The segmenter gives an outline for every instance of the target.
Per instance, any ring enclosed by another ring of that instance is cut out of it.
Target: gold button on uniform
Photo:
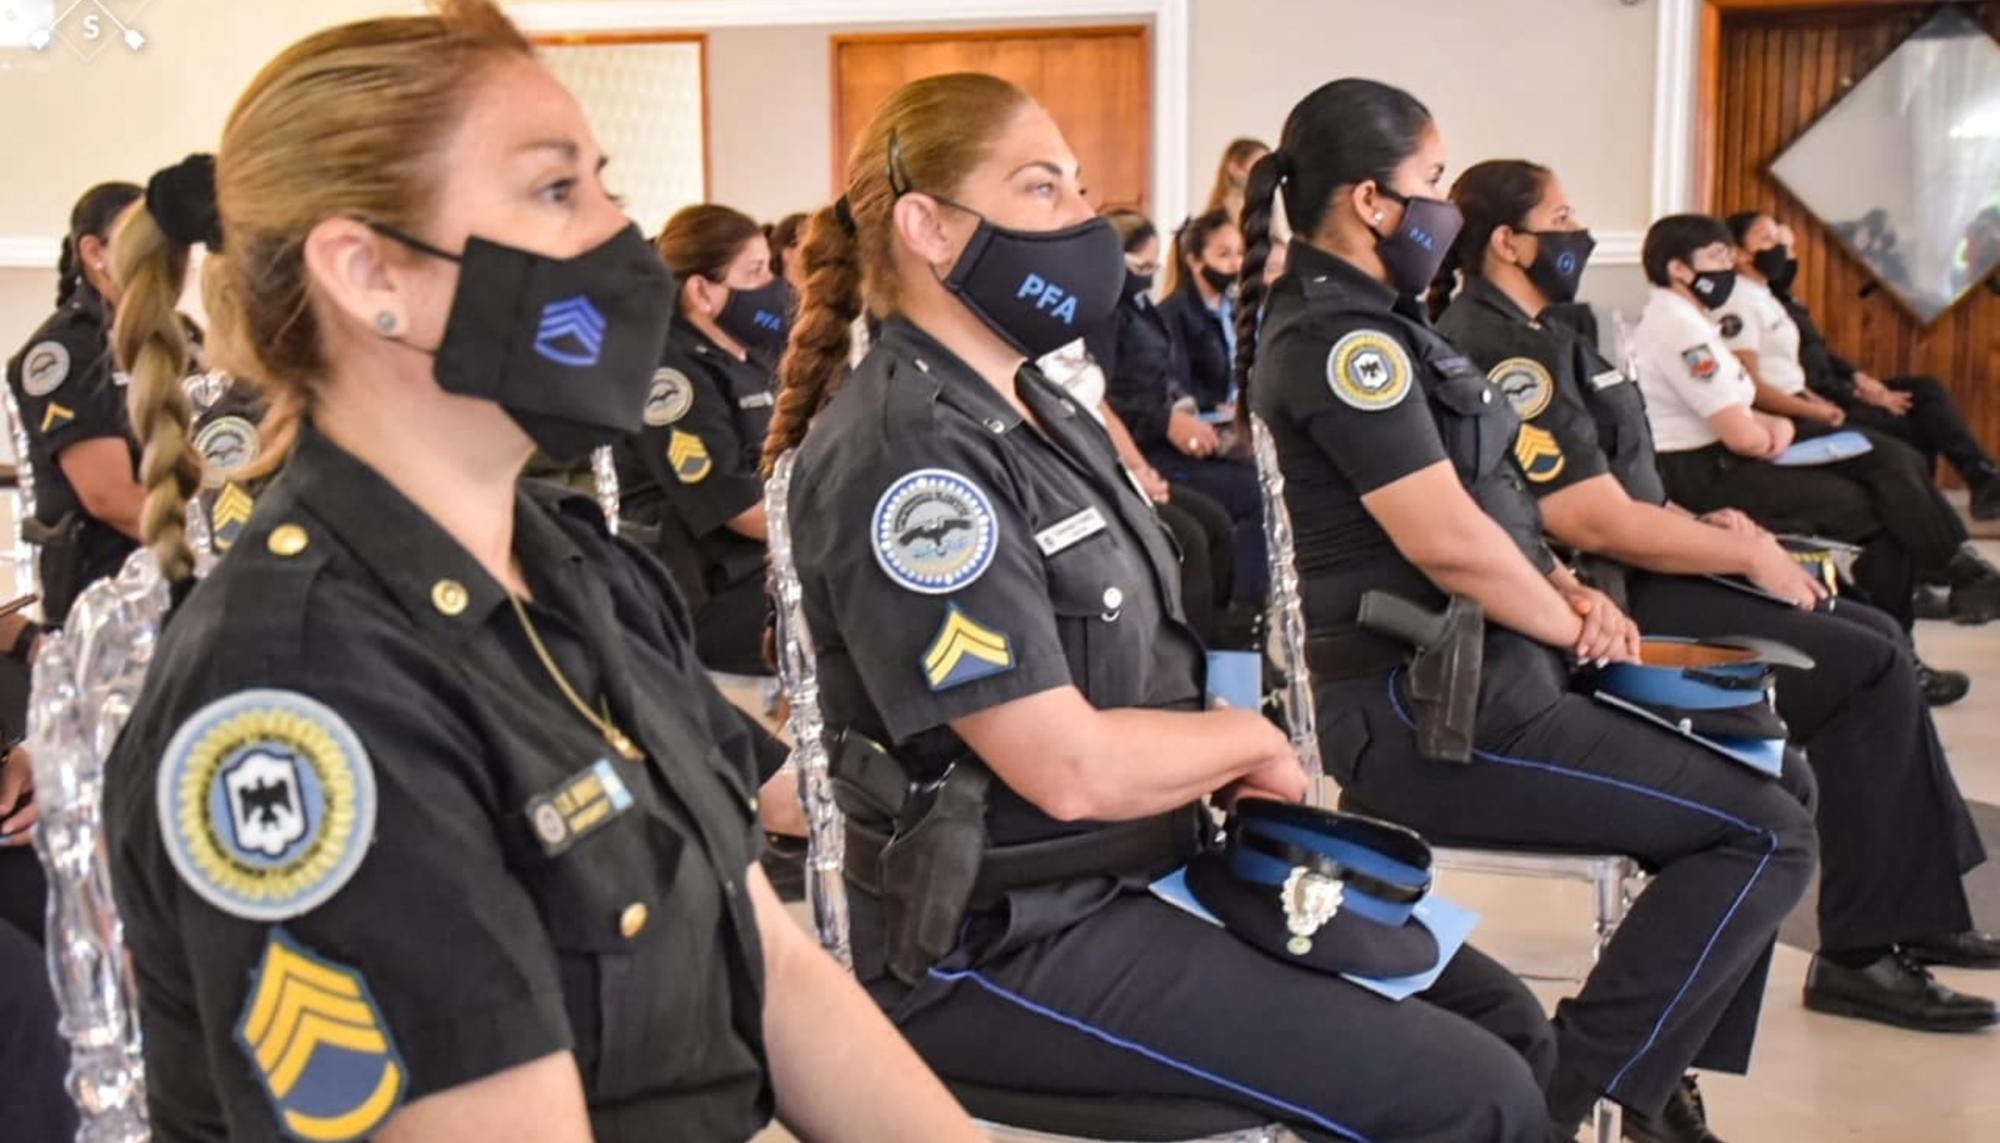
[[[469,593],[463,584],[451,579],[442,579],[435,584],[432,591],[432,601],[436,609],[442,614],[448,617],[455,617],[464,613],[469,605]]]
[[[633,903],[622,912],[619,919],[620,934],[627,939],[635,938],[645,927],[649,919],[649,909],[642,903]]]
[[[267,542],[268,550],[275,555],[288,558],[302,553],[309,545],[309,536],[304,528],[291,524],[278,526],[270,535]]]

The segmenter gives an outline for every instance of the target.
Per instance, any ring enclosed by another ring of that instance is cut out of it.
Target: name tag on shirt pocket
[[[768,392],[760,392],[739,398],[737,402],[738,408],[744,410],[760,408],[768,408],[774,406],[774,395]]]
[[[1092,505],[1035,534],[1035,541],[1045,557],[1051,557],[1076,545],[1084,540],[1105,530],[1108,524],[1098,509]]]
[[[610,759],[601,759],[563,782],[553,790],[530,799],[526,812],[535,836],[548,856],[559,856],[633,807],[634,798]]]
[[[1614,387],[1628,380],[1622,371],[1614,369],[1595,374],[1590,380],[1593,389],[1600,392]]]

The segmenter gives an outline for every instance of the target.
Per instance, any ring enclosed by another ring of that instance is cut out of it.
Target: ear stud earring
[[[1384,212],[1376,211],[1373,216],[1373,221],[1377,223],[1382,222],[1385,216]]]
[[[382,311],[375,316],[374,324],[378,332],[385,336],[393,335],[396,331],[398,323],[396,316],[388,311]]]

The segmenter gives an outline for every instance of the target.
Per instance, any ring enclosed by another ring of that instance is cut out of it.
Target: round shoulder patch
[[[1734,338],[1742,332],[1744,323],[1740,315],[1733,313],[1723,314],[1719,322],[1720,333],[1726,338]]]
[[[1356,330],[1345,335],[1334,344],[1327,362],[1327,377],[1331,390],[1342,402],[1362,411],[1378,411],[1398,405],[1408,393],[1412,377],[1411,361],[1404,347],[1392,337],[1375,330]]]
[[[34,397],[46,397],[60,387],[69,376],[72,361],[68,347],[59,341],[49,340],[34,344],[22,358],[21,373],[22,387],[27,394]]]
[[[654,374],[652,385],[645,407],[644,418],[646,425],[653,427],[664,427],[679,422],[691,408],[694,398],[693,384],[684,373],[669,367],[660,367]]]
[[[272,923],[307,913],[327,901],[354,876],[372,840],[378,807],[371,763],[357,735],[341,716],[320,702],[292,691],[258,689],[240,692],[207,705],[187,720],[171,740],[158,774],[156,800],[163,840],[176,871],[199,895],[225,913]]]
[[[873,545],[877,561],[889,578],[914,592],[937,595],[952,593],[973,583],[989,568],[997,548],[998,522],[987,495],[966,476],[947,469],[930,468],[913,471],[895,481],[878,500],[873,516]]]
[[[195,447],[215,476],[228,477],[255,460],[261,448],[260,434],[254,423],[241,416],[230,415],[217,418],[201,427],[195,435]]]
[[[1512,357],[1502,361],[1489,371],[1488,379],[1501,390],[1522,420],[1530,422],[1547,409],[1553,397],[1554,385],[1552,374],[1541,362],[1529,357]]]

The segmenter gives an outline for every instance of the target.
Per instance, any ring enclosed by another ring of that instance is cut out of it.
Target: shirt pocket
[[[1058,632],[1073,681],[1097,709],[1112,709],[1137,705],[1141,699],[1147,636],[1159,626],[1148,619],[1145,592],[1150,590],[1144,565],[1115,532],[1116,525],[1108,523],[1105,530],[1045,559],[1050,602],[1057,619]]]
[[[670,890],[687,855],[682,837],[638,804],[558,855],[538,852],[524,879],[541,912],[556,959],[579,1071],[593,1103],[637,1095],[676,1069],[677,1044],[687,1038],[667,1034],[683,1027],[694,1010],[696,981],[680,970],[694,951],[675,947],[690,941],[686,925],[666,915]]]

